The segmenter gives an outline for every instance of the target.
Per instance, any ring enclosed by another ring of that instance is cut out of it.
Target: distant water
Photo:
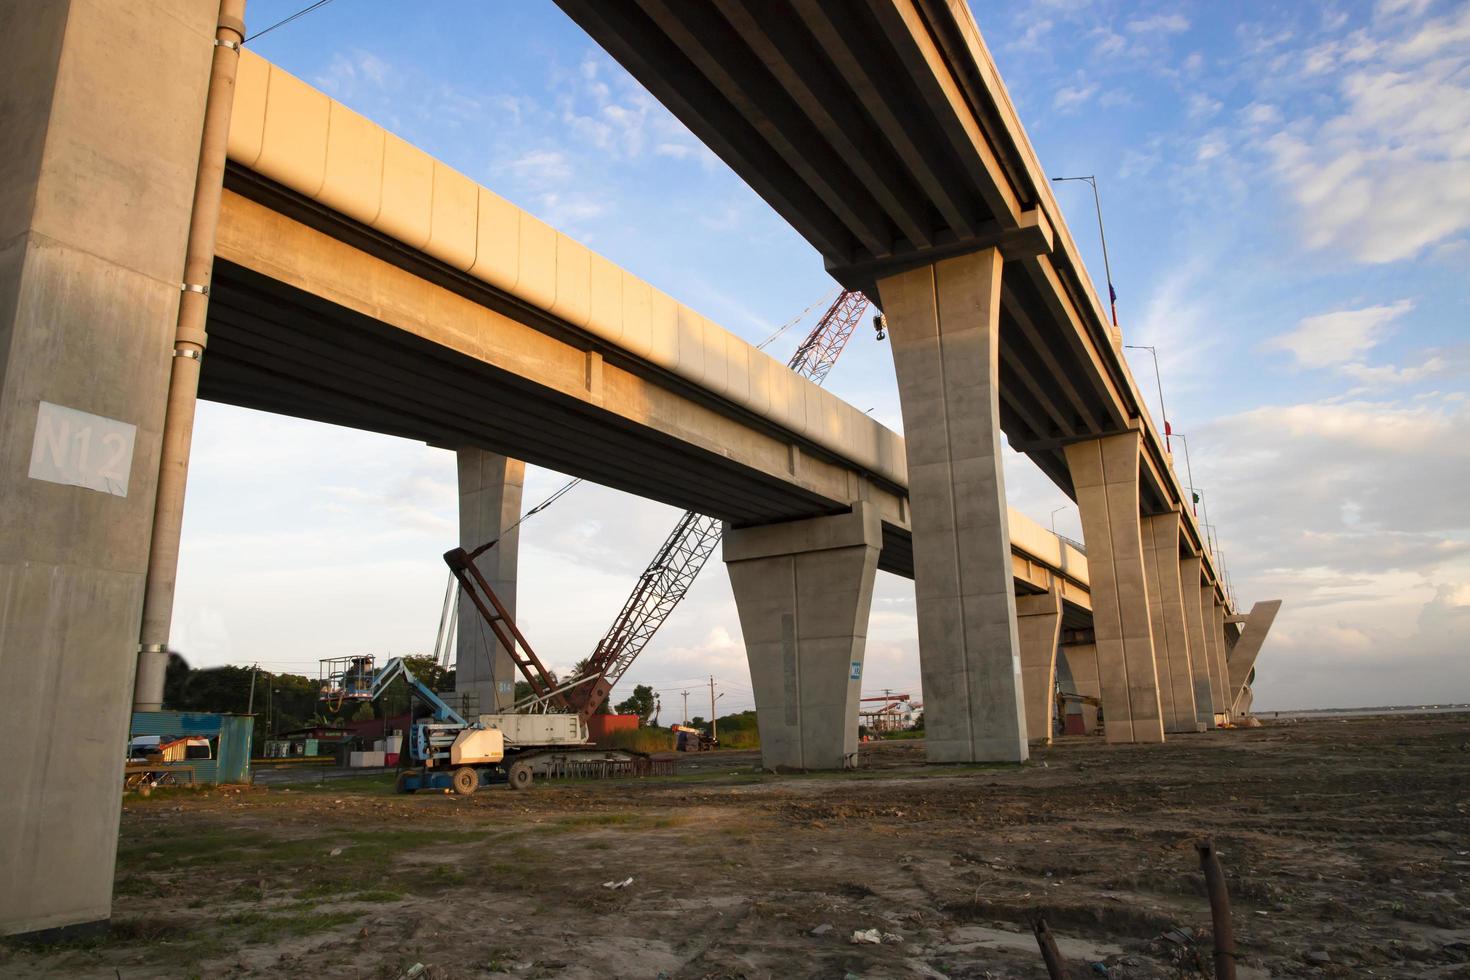
[[[1277,711],[1253,711],[1254,716],[1264,721],[1276,718],[1287,719],[1298,719],[1356,717],[1395,715],[1414,715],[1470,713],[1470,703],[1454,704],[1412,705],[1322,709],[1297,709]]]

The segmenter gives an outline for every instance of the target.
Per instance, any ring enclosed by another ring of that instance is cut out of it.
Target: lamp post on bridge
[[[1169,422],[1162,392],[1161,376],[1156,347],[1151,345],[1123,345],[1128,349],[1141,349],[1149,351],[1152,356],[1155,368],[1157,390],[1160,402],[1160,410],[1163,422],[1164,433],[1166,438],[1166,449],[1172,454],[1172,449],[1170,439],[1172,435],[1171,426]]]
[[[1094,197],[1105,269],[1105,276],[1108,286],[1112,324],[1115,329],[1119,326],[1116,311],[1116,293],[1111,279],[1109,259],[1107,250],[1100,204],[1100,198],[1095,175],[1069,177],[1054,177],[1050,179],[1054,182],[1075,181],[1083,181],[1091,185]]]
[[[1057,534],[1055,522],[1055,515],[1060,512],[1067,509],[1067,505],[1063,505],[1052,510],[1050,514],[1050,521],[1052,533]]]
[[[1194,485],[1193,480],[1188,441],[1185,434],[1175,433],[1176,437],[1180,438],[1184,446],[1186,461],[1186,468],[1189,488],[1192,494],[1194,507],[1196,515],[1198,515],[1198,508],[1201,501],[1199,489]]]

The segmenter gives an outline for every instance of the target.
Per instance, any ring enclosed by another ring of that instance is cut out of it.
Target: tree
[[[621,714],[637,714],[640,727],[646,727],[655,711],[655,697],[653,689],[647,685],[636,685],[631,696],[616,705],[616,711]]]

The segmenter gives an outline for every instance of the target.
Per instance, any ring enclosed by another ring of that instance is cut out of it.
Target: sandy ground
[[[926,767],[920,743],[886,743],[867,753],[868,768],[846,775],[772,776],[753,772],[751,754],[711,754],[672,779],[548,784],[517,794],[499,786],[470,797],[392,795],[383,777],[307,786],[188,792],[127,801],[123,812],[113,934],[109,939],[45,949],[0,945],[0,975],[22,977],[399,977],[420,963],[422,978],[1044,977],[1028,922],[1044,912],[1076,977],[1211,977],[1208,909],[1194,841],[1212,835],[1228,870],[1243,977],[1470,977],[1470,716],[1420,718],[1324,720],[1172,738],[1165,746],[1108,747],[1096,739],[1069,739],[1037,752],[1025,767]],[[852,933],[870,928],[893,937],[880,945],[853,944]]]

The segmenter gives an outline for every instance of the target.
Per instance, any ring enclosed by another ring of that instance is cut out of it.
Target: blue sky
[[[1044,166],[1054,175],[1097,174],[1125,342],[1158,347],[1169,419],[1184,434],[1239,600],[1287,599],[1259,669],[1257,708],[1470,700],[1470,402],[1470,6],[1462,2],[1125,4],[1103,0],[1043,0],[1027,4],[974,0],[975,14]],[[836,289],[814,251],[549,2],[338,0],[252,43],[252,48],[754,342]],[[313,673],[318,656],[419,651],[431,645],[445,573],[437,557],[456,534],[453,456],[392,439],[205,404],[196,431],[174,642],[196,664],[251,661]],[[548,661],[568,665],[588,652],[676,515],[668,507],[585,486],[525,527],[521,564],[521,626]],[[732,707],[750,706],[749,679],[724,570],[712,563],[685,607],[628,676],[671,693],[714,672]],[[911,583],[879,576],[864,688],[919,691]],[[889,350],[866,333],[855,338],[827,387],[901,431]],[[1075,508],[1019,455],[1008,460],[1009,500],[1036,519],[1080,537]],[[1093,275],[1103,271],[1090,192],[1075,182],[1056,191]],[[258,30],[300,8],[300,0],[250,0],[249,23]],[[558,487],[560,475],[532,469],[526,506]],[[1134,372],[1158,411],[1147,352],[1131,351]],[[784,359],[800,336],[798,326],[770,348]]]

